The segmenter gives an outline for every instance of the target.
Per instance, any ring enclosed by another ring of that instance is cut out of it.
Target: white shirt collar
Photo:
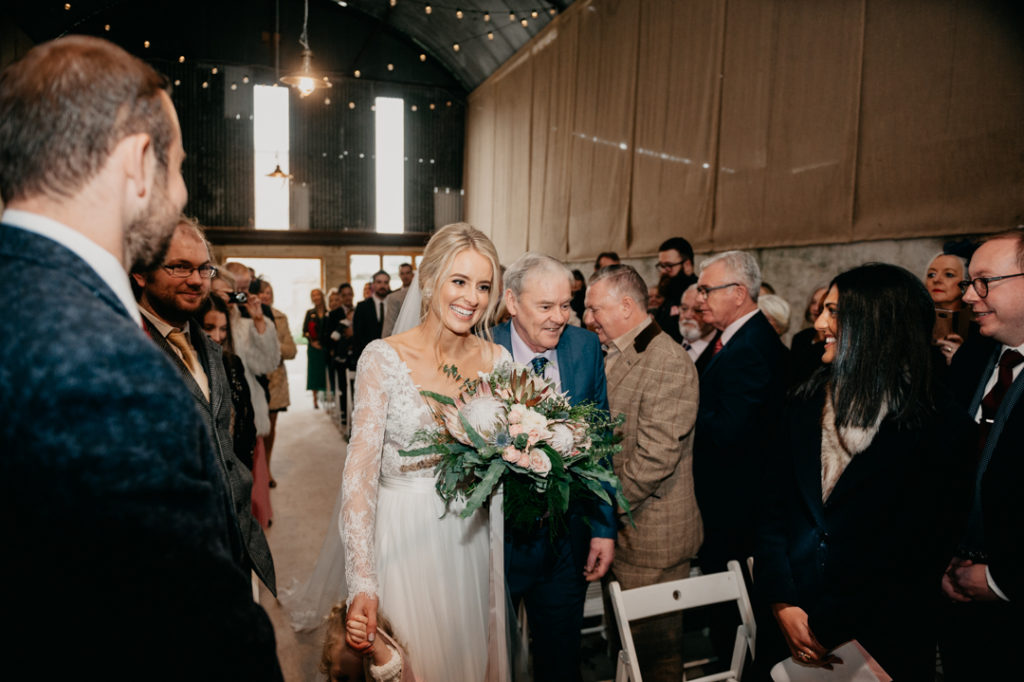
[[[721,339],[723,347],[728,342],[743,325],[759,312],[759,309],[755,307],[755,309],[734,321],[725,328],[722,333]]]
[[[512,353],[514,361],[523,364],[527,364],[533,357],[542,356],[547,358],[551,364],[557,366],[557,353],[555,347],[539,353],[534,351],[522,340],[517,331],[514,319],[509,322],[511,337]]]
[[[6,209],[0,218],[2,222],[52,240],[71,251],[85,262],[110,288],[120,301],[137,325],[142,326],[141,318],[124,266],[109,252],[78,231],[50,218],[22,210]]]

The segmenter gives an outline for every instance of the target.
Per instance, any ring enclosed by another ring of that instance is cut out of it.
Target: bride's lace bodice
[[[433,478],[435,456],[403,457],[398,452],[416,447],[415,436],[421,430],[438,428],[430,410],[410,376],[410,370],[391,345],[383,340],[375,340],[366,347],[359,359],[355,389],[352,428],[342,483],[343,499],[339,522],[345,553],[345,568],[349,604],[356,594],[378,595],[374,541],[378,490],[381,477],[406,477]],[[503,348],[502,354],[495,362],[510,358]]]

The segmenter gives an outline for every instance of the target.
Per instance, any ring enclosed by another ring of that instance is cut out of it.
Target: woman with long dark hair
[[[854,638],[897,680],[934,679],[935,617],[945,560],[954,548],[969,500],[967,452],[972,431],[968,420],[937,395],[932,383],[931,333],[934,322],[933,303],[921,282],[906,269],[884,264],[868,264],[842,273],[831,282],[815,327],[824,338],[823,367],[798,389],[782,421],[774,450],[773,477],[758,535],[754,567],[754,592],[765,616],[758,641],[759,666],[767,667],[790,654],[800,664],[811,666],[839,665],[829,652]]]

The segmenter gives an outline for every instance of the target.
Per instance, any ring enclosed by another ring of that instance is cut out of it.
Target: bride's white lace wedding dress
[[[435,489],[433,457],[402,457],[398,450],[414,448],[416,431],[436,427],[429,409],[397,351],[383,339],[368,344],[360,359],[356,383],[353,429],[344,472],[341,511],[341,531],[345,552],[345,572],[349,604],[358,592],[379,596],[379,611],[391,620],[396,638],[404,644],[413,668],[423,682],[470,681],[507,678],[507,662],[500,498],[496,495],[491,504],[492,514],[477,513],[467,519],[459,518],[460,505],[446,510]],[[509,358],[506,350],[495,362]]]

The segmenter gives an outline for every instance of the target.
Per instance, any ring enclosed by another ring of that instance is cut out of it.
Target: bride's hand
[[[351,606],[348,610],[348,618],[346,624],[346,641],[353,649],[365,653],[369,652],[372,648],[376,633],[377,625],[378,598],[361,593],[354,598]]]

